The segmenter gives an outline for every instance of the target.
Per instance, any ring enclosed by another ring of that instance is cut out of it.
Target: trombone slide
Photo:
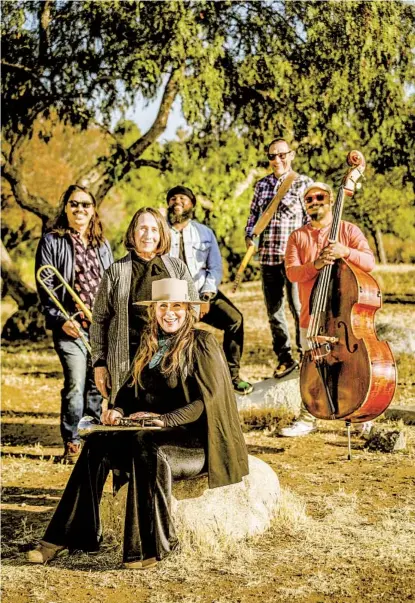
[[[58,270],[52,265],[45,264],[39,268],[36,274],[36,278],[42,287],[68,321],[71,321],[76,326],[74,322],[75,318],[82,312],[88,321],[92,322],[92,312],[85,304],[69,284],[62,276]],[[55,294],[55,291],[61,287],[64,287],[67,291],[73,300],[78,306],[80,310],[71,315],[68,312]],[[91,346],[85,334],[81,328],[76,327],[80,337],[85,345],[89,353],[91,353]],[[59,283],[57,286],[52,288],[47,286],[46,282],[52,275],[58,279]],[[46,270],[50,273],[46,276],[41,273]]]

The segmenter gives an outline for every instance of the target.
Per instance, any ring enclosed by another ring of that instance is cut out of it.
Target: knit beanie
[[[196,198],[194,194],[190,188],[183,186],[179,185],[174,187],[167,192],[167,204],[171,198],[172,197],[178,194],[187,195],[185,196],[189,197],[194,207],[196,204]]]

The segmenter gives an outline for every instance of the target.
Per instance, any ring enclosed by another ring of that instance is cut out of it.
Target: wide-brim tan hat
[[[188,281],[175,278],[166,278],[152,282],[152,299],[144,301],[134,302],[134,305],[141,305],[148,306],[153,303],[162,302],[173,302],[188,303],[194,305],[199,305],[205,302],[198,300],[192,300],[189,298],[188,285]]]
[[[311,184],[304,190],[303,197],[304,199],[310,191],[317,188],[329,193],[331,200],[333,197],[333,192],[332,188],[328,185],[322,182],[315,182]]]

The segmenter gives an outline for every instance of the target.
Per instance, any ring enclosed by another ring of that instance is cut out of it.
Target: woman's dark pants
[[[44,540],[73,550],[94,551],[98,550],[102,535],[99,506],[105,482],[111,468],[128,476],[128,485],[124,537],[124,561],[134,561],[155,557],[160,560],[176,548],[178,543],[171,514],[171,499],[172,481],[196,476],[202,471],[205,464],[204,444],[194,425],[189,425],[153,430],[98,433],[90,435],[74,468],[60,502],[44,535]]]

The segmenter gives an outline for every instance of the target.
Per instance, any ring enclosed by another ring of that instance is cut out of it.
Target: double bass
[[[345,259],[337,259],[333,264],[324,266],[320,271],[310,297],[310,309],[311,319],[307,334],[308,349],[304,354],[300,375],[300,386],[303,403],[309,412],[318,419],[343,419],[348,424],[368,421],[377,417],[388,407],[395,393],[397,374],[395,361],[388,343],[377,339],[374,323],[375,312],[382,306],[381,290],[373,277]],[[365,159],[360,151],[351,151],[347,158],[349,168],[342,181],[333,210],[333,219],[328,242],[338,241],[342,210],[346,198],[351,199],[365,168]]]

